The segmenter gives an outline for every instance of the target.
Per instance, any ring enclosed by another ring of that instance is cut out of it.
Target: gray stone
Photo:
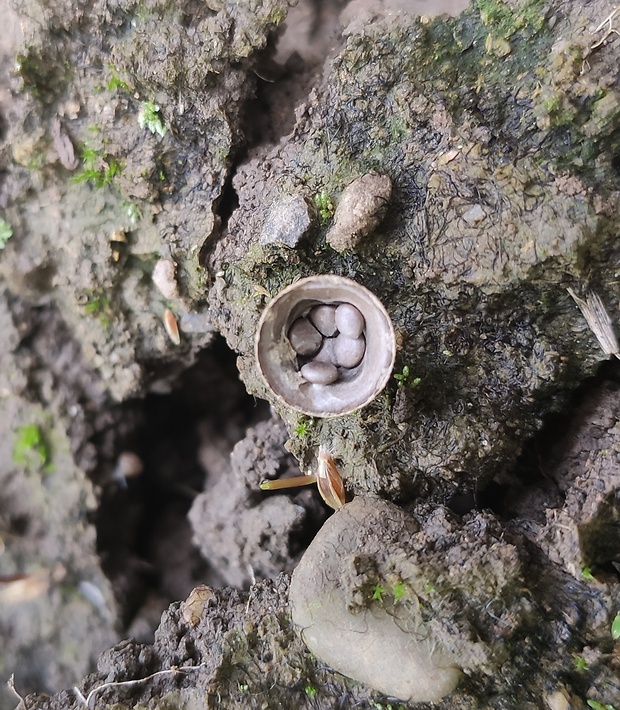
[[[373,587],[365,583],[356,589],[350,580],[363,580],[364,573],[360,568],[361,561],[372,557],[378,545],[385,545],[386,526],[400,532],[403,539],[407,538],[413,521],[403,510],[387,502],[376,499],[356,498],[328,519],[307,550],[292,577],[289,597],[293,621],[300,628],[303,640],[315,655],[341,673],[362,682],[387,695],[414,702],[436,702],[453,690],[460,681],[461,671],[451,653],[444,648],[421,619],[419,606],[415,604],[389,606],[373,602]],[[402,556],[403,551],[396,549],[394,554]],[[366,589],[366,600],[359,596]]]
[[[270,209],[262,229],[259,240],[261,244],[281,244],[294,249],[309,229],[311,222],[309,207],[305,200],[302,196],[285,195],[275,200]]]

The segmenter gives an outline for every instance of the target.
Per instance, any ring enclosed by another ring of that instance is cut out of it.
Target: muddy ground
[[[0,708],[394,708],[491,708],[620,708],[620,369],[613,332],[619,314],[620,78],[620,9],[610,1],[477,0],[471,4],[392,0],[223,2],[18,0],[2,8],[0,108],[0,674]],[[298,413],[270,389],[259,374],[253,345],[259,319],[272,296],[301,277],[323,273],[347,276],[377,294],[394,324],[398,355],[387,386],[366,408],[327,419]],[[329,448],[344,479],[348,505],[334,515],[311,486],[279,494],[260,491],[260,480],[305,473],[314,466],[320,446]],[[425,678],[432,677],[437,652],[445,684],[412,690],[409,669],[373,660],[362,674],[354,653],[372,645],[372,631],[409,649],[423,640]],[[388,175],[392,194],[338,241],[333,230],[343,193],[358,177]],[[585,300],[601,297],[598,340],[568,290]],[[359,641],[346,641],[351,621],[366,620]]]

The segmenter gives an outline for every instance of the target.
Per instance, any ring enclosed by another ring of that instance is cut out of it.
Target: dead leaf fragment
[[[594,292],[587,293],[585,300],[579,298],[570,287],[567,290],[579,308],[603,351],[608,355],[613,355],[620,359],[620,349],[611,319],[600,297]]]
[[[206,585],[200,585],[192,590],[188,597],[181,605],[181,612],[184,619],[189,625],[193,627],[197,625],[202,617],[203,613],[209,602],[214,597],[214,593],[212,589]]]

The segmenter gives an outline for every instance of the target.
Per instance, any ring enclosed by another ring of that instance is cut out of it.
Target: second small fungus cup
[[[255,352],[259,370],[267,385],[279,400],[301,413],[315,417],[332,417],[350,413],[368,404],[383,390],[389,380],[394,364],[396,352],[396,341],[393,326],[385,308],[373,293],[353,280],[334,275],[316,275],[299,280],[282,290],[267,306],[260,320],[256,337]],[[293,347],[289,338],[292,326],[308,316],[318,306],[329,306],[336,310],[344,304],[354,307],[362,317],[363,331],[359,339],[364,339],[362,360],[353,367],[341,366],[337,359],[330,359],[327,364],[337,370],[336,378],[324,383],[302,375],[301,369],[308,365],[324,365],[326,358],[321,359],[321,350],[329,350],[330,343],[340,336],[323,336],[321,349],[313,360]]]

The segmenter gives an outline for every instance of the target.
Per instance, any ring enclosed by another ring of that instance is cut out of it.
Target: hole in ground
[[[101,501],[95,520],[103,569],[112,582],[125,626],[130,626],[140,609],[139,624],[133,636],[147,636],[159,621],[160,613],[171,601],[184,598],[199,582],[221,587],[221,580],[201,557],[192,543],[192,533],[187,515],[194,498],[204,488],[205,470],[199,458],[207,436],[209,447],[226,461],[234,444],[244,436],[247,427],[268,416],[268,405],[249,396],[238,377],[234,355],[220,338],[198,356],[197,362],[179,376],[170,394],[149,394],[143,399],[126,402],[107,413],[107,423],[92,440],[101,455],[100,463],[93,476],[94,482],[102,488]],[[127,478],[119,468],[119,461],[126,464]],[[137,475],[138,458],[143,470]]]

